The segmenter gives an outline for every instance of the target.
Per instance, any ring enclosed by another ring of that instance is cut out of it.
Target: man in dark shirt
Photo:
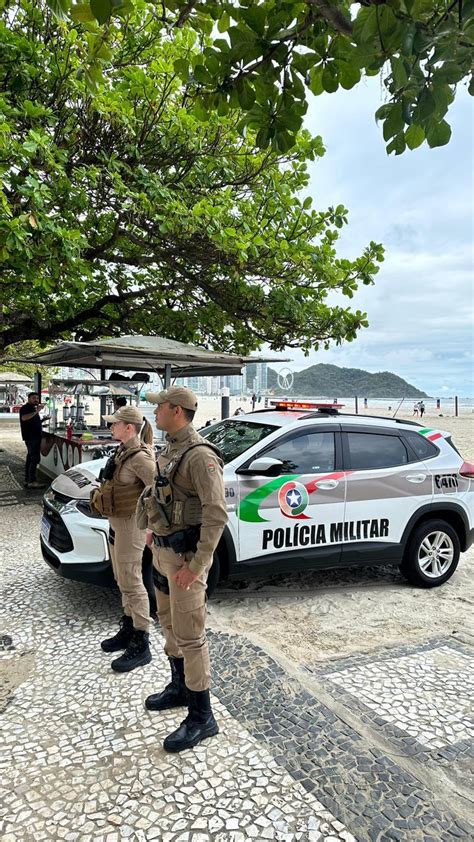
[[[20,408],[19,415],[22,439],[24,440],[27,450],[27,454],[25,466],[25,487],[30,488],[41,488],[45,486],[38,482],[36,474],[38,465],[40,461],[40,451],[42,431],[42,420],[39,413],[43,406],[40,402],[38,393],[33,392],[28,394],[27,402]]]

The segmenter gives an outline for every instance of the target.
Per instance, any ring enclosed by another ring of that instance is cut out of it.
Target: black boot
[[[137,630],[133,629],[133,634],[130,642],[125,651],[120,657],[111,662],[111,667],[114,671],[121,672],[127,672],[132,670],[137,667],[148,664],[152,658],[149,646],[149,634],[142,630]]]
[[[164,740],[163,746],[166,751],[176,753],[188,748],[192,748],[206,738],[216,735],[220,731],[211,710],[209,690],[199,691],[192,691],[188,689],[189,699],[188,715],[176,731],[175,731]]]
[[[182,706],[187,706],[189,701],[185,684],[184,669],[184,658],[169,658],[171,670],[171,681],[162,692],[149,695],[145,701],[145,706],[148,710],[157,711],[165,710]]]
[[[126,648],[130,643],[133,633],[133,623],[132,618],[126,615],[123,615],[119,624],[119,630],[116,635],[101,642],[101,648],[106,652],[112,652],[119,651]]]

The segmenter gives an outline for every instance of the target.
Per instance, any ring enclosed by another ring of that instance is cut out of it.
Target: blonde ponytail
[[[150,424],[148,420],[144,418],[140,434],[140,438],[143,443],[147,445],[153,444],[153,439],[154,439],[152,426]]]

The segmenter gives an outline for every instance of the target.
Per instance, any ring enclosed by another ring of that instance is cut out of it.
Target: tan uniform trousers
[[[142,557],[145,544],[146,530],[137,528],[135,513],[128,517],[117,518],[109,517],[109,523],[115,533],[114,544],[110,545],[112,564],[114,575],[122,596],[122,603],[124,614],[132,617],[133,625],[136,630],[149,631],[150,625],[149,598],[143,582],[142,569]]]
[[[184,658],[185,684],[192,691],[208,690],[210,686],[210,662],[205,627],[207,612],[206,585],[210,564],[188,590],[180,588],[175,582],[173,578],[182,565],[193,557],[194,553],[188,553],[183,556],[175,554],[171,549],[153,547],[153,560],[155,568],[168,579],[169,596],[156,589],[158,615],[165,639],[165,652],[169,657]]]

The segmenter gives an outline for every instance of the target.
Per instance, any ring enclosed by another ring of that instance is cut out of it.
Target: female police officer
[[[155,453],[152,446],[153,432],[150,424],[135,406],[120,407],[112,416],[104,416],[105,421],[110,422],[112,436],[122,443],[104,469],[101,487],[93,493],[91,503],[96,510],[108,518],[110,525],[110,542],[113,571],[122,596],[123,615],[118,633],[100,643],[104,652],[114,652],[125,649],[124,653],[111,663],[112,670],[125,673],[152,660],[149,645],[149,601],[142,577],[142,558],[145,541],[145,531],[137,526],[135,515],[136,503],[144,488],[152,483],[156,469]]]

